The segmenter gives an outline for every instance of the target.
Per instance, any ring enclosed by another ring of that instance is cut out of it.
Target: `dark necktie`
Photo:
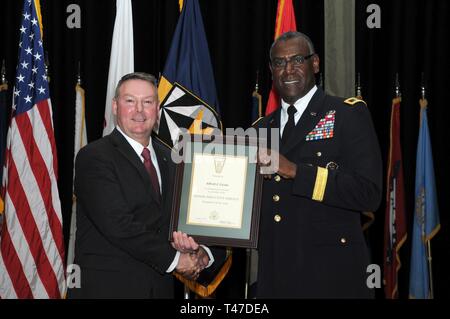
[[[288,120],[285,126],[283,131],[281,144],[284,145],[285,145],[293,131],[295,126],[295,123],[294,116],[297,111],[294,105],[290,105],[287,110],[288,116]]]
[[[160,190],[158,178],[156,170],[151,160],[150,150],[148,148],[144,148],[141,154],[141,155],[144,159],[144,165],[150,177],[152,185],[157,194],[160,196]]]

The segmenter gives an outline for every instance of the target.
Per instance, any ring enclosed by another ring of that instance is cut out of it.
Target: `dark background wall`
[[[446,131],[449,114],[447,104],[450,99],[450,92],[447,77],[450,71],[448,62],[449,42],[446,32],[450,27],[450,8],[448,0],[357,0],[355,12],[356,36],[356,71],[360,72],[364,98],[371,111],[380,142],[385,162],[389,144],[389,120],[395,73],[399,74],[402,93],[401,137],[404,160],[407,214],[409,231],[413,215],[415,163],[419,118],[419,104],[421,75],[424,71],[429,103],[429,123],[432,142],[442,229],[432,241],[433,257],[433,270],[436,298],[450,297],[450,282],[448,254],[450,239],[448,211],[449,201],[446,196],[445,178],[449,176],[449,155],[444,150],[447,138]],[[70,223],[73,158],[75,85],[78,62],[80,62],[83,85],[86,91],[86,117],[89,142],[101,137],[103,121],[111,41],[115,15],[115,0],[41,0],[44,29],[44,45],[49,57],[50,86],[60,171],[59,184],[66,235]],[[250,123],[251,94],[255,86],[256,71],[259,71],[259,86],[265,104],[271,83],[268,65],[268,51],[273,39],[277,0],[222,0],[212,1],[200,0],[201,8],[215,76],[224,127],[247,127]],[[162,71],[179,14],[177,0],[133,0],[135,59],[135,70],[149,72],[157,75]],[[3,0],[0,9],[0,59],[5,59],[9,84],[14,83],[20,21],[23,2],[18,0]],[[298,29],[311,37],[320,56],[324,53],[323,0],[294,0]],[[219,289],[218,296],[229,297],[242,297],[244,292],[245,251],[236,248],[234,262],[230,274]],[[368,239],[372,252],[373,262],[382,265],[384,212],[384,201],[376,213],[375,221],[368,231]],[[400,297],[406,298],[408,293],[409,263],[411,230],[407,241],[401,251],[402,265],[400,272]],[[366,24],[367,15],[366,8],[373,2],[381,7],[381,29],[369,29]],[[69,29],[66,24],[68,5],[73,3],[81,6],[81,29]],[[377,297],[383,298],[383,289],[377,289]]]

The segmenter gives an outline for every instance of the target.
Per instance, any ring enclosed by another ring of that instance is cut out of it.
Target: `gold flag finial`
[[[395,80],[395,97],[400,98],[401,96],[400,86],[399,81],[399,75],[400,74],[396,73]]]
[[[77,79],[77,84],[80,85],[82,84],[81,77],[81,68],[80,61],[78,61]]]
[[[258,82],[259,80],[259,70],[257,70],[256,73],[256,77],[255,88],[255,92],[258,92],[259,86]]]
[[[360,77],[360,73],[358,71],[357,75],[356,88],[356,97],[360,99],[362,99],[362,89]]]
[[[7,84],[6,75],[6,70],[5,61],[3,58],[2,62],[1,73],[1,82],[0,84]]]
[[[48,84],[50,82],[49,69],[49,63],[48,50],[47,52],[46,50],[44,59],[45,71],[45,75],[47,79]]]
[[[426,99],[426,94],[425,79],[424,72],[422,72],[421,75],[421,97],[422,99]]]

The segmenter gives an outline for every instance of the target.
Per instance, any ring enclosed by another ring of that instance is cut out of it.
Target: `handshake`
[[[180,256],[175,271],[190,280],[196,280],[199,276],[201,271],[207,266],[209,262],[209,258],[208,254],[205,249],[198,244],[192,237],[188,237],[185,233],[179,232],[173,232],[173,240],[171,244],[173,248],[180,252]]]

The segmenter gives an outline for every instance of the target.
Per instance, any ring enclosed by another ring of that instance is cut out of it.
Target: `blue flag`
[[[177,82],[200,98],[217,111],[219,111],[219,106],[212,67],[207,41],[198,0],[185,0],[178,22],[160,82],[158,92],[162,102],[174,83]]]
[[[185,129],[194,134],[210,134],[216,128],[221,130],[220,117],[218,113],[219,105],[208,47],[198,0],[185,0],[183,5],[162,76],[159,83],[158,92],[161,103],[159,122],[155,127],[155,131],[162,140],[172,147],[177,143],[179,134]]]
[[[432,298],[432,290],[430,284],[430,270],[427,262],[428,248],[428,243],[440,229],[439,215],[436,191],[432,152],[429,134],[427,115],[427,101],[423,98],[420,102],[421,108],[421,120],[417,150],[415,192],[415,210],[413,226],[410,280],[409,297],[417,299],[427,299]]]

